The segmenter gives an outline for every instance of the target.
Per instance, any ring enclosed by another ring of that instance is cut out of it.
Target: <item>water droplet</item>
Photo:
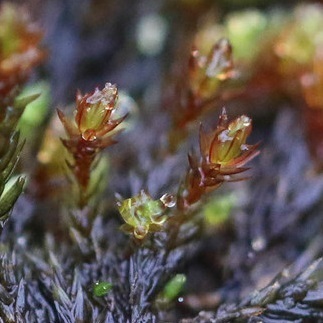
[[[251,119],[248,117],[244,115],[240,117],[240,121],[241,121],[243,127],[245,127],[250,126],[251,122]]]
[[[91,104],[95,104],[101,101],[103,97],[101,91],[97,88],[96,88],[94,93],[89,97],[86,100],[87,103]],[[87,111],[89,111],[89,108],[87,108]]]
[[[113,85],[110,83],[106,83],[104,88],[101,92],[98,88],[96,88],[94,93],[86,99],[86,102],[89,104],[93,104],[102,103],[103,105],[107,105],[111,103],[115,98],[117,93],[117,89],[115,85]]]
[[[160,200],[166,207],[171,208],[175,206],[176,204],[176,200],[174,196],[166,193],[166,194],[163,195],[160,199]]]
[[[86,131],[82,133],[82,138],[87,141],[93,141],[97,139],[96,134],[96,132],[92,129],[87,129]]]
[[[253,239],[251,244],[254,251],[258,252],[264,250],[266,246],[266,244],[267,244],[265,239],[263,239],[265,238],[260,236],[258,237],[254,239]]]
[[[221,132],[218,136],[218,140],[221,142],[223,142],[232,141],[233,139],[232,137],[227,134],[229,134],[229,130],[225,130]]]
[[[26,238],[24,237],[20,237],[17,239],[17,243],[21,246],[25,246],[26,244]]]

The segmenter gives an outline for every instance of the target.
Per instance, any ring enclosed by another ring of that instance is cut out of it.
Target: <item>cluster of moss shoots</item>
[[[226,182],[240,181],[249,177],[244,175],[247,170],[246,164],[258,154],[258,145],[248,145],[248,138],[252,130],[252,120],[245,114],[230,120],[224,108],[219,114],[217,125],[212,129],[206,130],[201,124],[199,134],[199,152],[188,156],[187,170],[183,174],[177,190],[173,192],[167,192],[159,198],[152,197],[147,190],[142,189],[138,195],[124,199],[118,195],[116,205],[123,221],[120,228],[142,246],[149,237],[160,231],[172,236],[175,242],[181,226],[194,221],[200,214],[206,197]],[[74,203],[67,203],[72,236],[78,241],[86,241],[87,247],[82,252],[89,252],[90,237],[98,205],[102,197],[99,193],[99,181],[92,183],[103,150],[116,143],[115,137],[127,115],[118,116],[118,87],[111,83],[106,83],[102,89],[97,88],[91,93],[83,94],[77,92],[74,117],[69,117],[61,110],[57,110],[58,116],[65,130],[65,135],[61,140],[68,154],[66,160],[67,169],[66,174],[70,179],[69,183],[72,194],[70,198]],[[16,126],[25,107],[35,96],[16,99],[33,68],[45,58],[44,50],[38,46],[42,36],[40,31],[31,27],[31,23],[22,15],[23,19],[18,18],[12,6],[5,5],[1,7],[0,22],[0,195],[0,219],[3,227],[15,202],[23,189],[24,179],[20,176],[8,189],[7,185],[17,162],[22,146]],[[170,111],[170,126],[168,130],[168,154],[175,154],[183,141],[188,137],[192,124],[197,124],[202,116],[208,111],[221,108],[224,99],[223,90],[228,82],[238,75],[234,67],[230,42],[226,39],[219,39],[207,54],[202,54],[197,47],[193,47],[186,70],[175,89],[179,89],[172,101],[173,111]],[[322,106],[322,56],[320,52],[314,57],[313,70],[302,76],[302,84],[308,105],[316,109]],[[112,286],[107,282],[95,285],[95,295],[100,296],[105,295]]]

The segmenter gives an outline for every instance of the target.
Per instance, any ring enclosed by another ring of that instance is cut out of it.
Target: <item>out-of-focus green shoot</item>
[[[14,181],[9,183],[12,174],[19,159],[20,152],[22,148],[22,145],[19,141],[19,132],[16,131],[16,126],[26,106],[34,100],[38,95],[32,95],[15,99],[13,107],[10,106],[2,110],[3,118],[0,122],[0,215],[1,225],[3,226],[4,221],[8,218],[11,210],[22,191],[25,180],[23,177],[17,177]]]
[[[207,227],[218,227],[227,222],[229,218],[230,214],[232,210],[235,206],[237,202],[237,197],[233,194],[225,194],[227,195],[219,196],[215,197],[206,204],[203,211]]]
[[[207,100],[216,94],[222,82],[235,77],[235,72],[233,63],[231,43],[226,38],[221,38],[212,46],[207,55],[200,52],[197,48],[192,50],[189,62],[189,86],[193,96],[194,96],[195,100]]]
[[[21,86],[26,82],[34,66],[38,65],[42,61],[45,56],[44,52],[39,48],[39,44],[42,38],[42,33],[29,19],[27,12],[19,6],[6,2],[0,5],[0,81],[1,85],[0,92],[0,194],[0,211],[1,229],[8,218],[11,210],[22,191],[25,180],[23,177],[16,177],[11,180],[11,176],[19,159],[19,157],[23,144],[19,139],[21,137],[19,132],[16,128],[19,121],[28,104],[32,103],[38,96],[37,94],[24,93],[17,97],[21,90]],[[33,111],[34,115],[38,115]]]
[[[211,44],[211,45],[205,52],[200,50],[198,44],[192,48],[188,62],[185,79],[180,80],[175,87],[177,90],[173,92],[172,106],[175,107],[171,110],[172,120],[171,128],[169,131],[169,150],[173,153],[177,150],[180,144],[187,136],[192,125],[196,124],[203,114],[211,109],[215,109],[224,97],[224,90],[228,81],[236,78],[237,74],[233,63],[232,48],[231,44],[228,39],[222,38]],[[203,50],[208,46],[202,46]]]
[[[185,286],[187,280],[186,275],[182,274],[176,274],[173,278],[169,280],[162,291],[158,296],[157,301],[159,304],[162,303],[169,303],[175,300],[182,292]]]
[[[265,46],[267,55],[271,53],[281,60],[281,72],[283,73],[295,69],[295,65],[301,65],[310,63],[317,48],[323,44],[323,6],[316,4],[303,4],[298,6],[291,12],[287,12],[283,10],[275,10],[267,14],[255,9],[248,9],[229,14],[225,19],[223,24],[207,22],[199,31],[196,36],[195,42],[198,48],[203,52],[210,49],[215,40],[221,37],[225,37],[229,39],[234,51],[235,64],[239,65],[240,60],[249,62],[261,54],[259,51]],[[255,50],[255,43],[259,50]]]
[[[291,64],[306,64],[310,63],[315,53],[317,46],[322,45],[323,43],[323,37],[322,33],[323,27],[323,10],[322,6],[311,4],[313,5],[299,5],[294,11],[290,21],[286,23],[285,28],[280,30],[280,36],[275,46],[275,53],[282,58],[287,66]]]
[[[40,147],[38,148],[36,169],[33,178],[33,194],[40,198],[55,198],[69,195],[67,193],[68,186],[66,182],[66,173],[64,167],[67,155],[66,151],[62,145],[60,139],[64,134],[64,130],[56,114],[54,114],[48,124],[41,139]]]
[[[255,47],[254,44],[258,44],[262,41],[263,34],[268,24],[268,21],[266,15],[260,11],[254,9],[252,10],[247,10],[230,14],[226,19],[225,23],[226,27],[226,34],[232,45],[234,50],[234,54],[235,60],[249,60],[257,55],[257,50],[260,46]],[[253,48],[253,50],[249,49]]]
[[[102,297],[109,293],[113,287],[113,284],[108,282],[96,282],[93,287],[93,292],[94,296],[98,297]]]
[[[264,37],[264,32],[268,33],[269,18],[263,13],[255,9],[250,9],[232,13],[227,16],[223,24],[216,23],[208,21],[197,33],[194,41],[197,47],[200,49],[201,53],[207,53],[217,40],[222,37],[229,39],[233,49],[234,57],[234,63],[239,65],[240,61],[248,62],[252,60],[258,53],[254,45],[255,43],[260,44],[268,38]],[[256,47],[260,49],[261,45]],[[249,49],[253,47],[253,51]]]
[[[50,88],[47,82],[42,81],[40,82],[26,86],[22,91],[18,98],[28,96],[34,94],[39,93],[39,97],[29,104],[26,108],[19,122],[18,127],[23,138],[29,139],[35,132],[39,126],[41,126],[48,114],[50,101],[51,100],[50,93]]]

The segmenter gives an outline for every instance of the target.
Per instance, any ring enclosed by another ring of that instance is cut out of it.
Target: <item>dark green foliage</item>
[[[19,133],[16,129],[16,126],[26,106],[39,96],[37,95],[32,95],[27,97],[16,99],[12,105],[0,107],[0,183],[0,214],[1,228],[8,218],[11,210],[13,208],[14,204],[21,193],[24,185],[25,179],[20,177],[9,187],[5,193],[4,192],[16,165],[18,161],[22,146],[19,140]]]

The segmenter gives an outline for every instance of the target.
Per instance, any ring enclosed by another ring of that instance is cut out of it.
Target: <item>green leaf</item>
[[[182,291],[186,282],[186,275],[182,274],[177,274],[167,283],[162,292],[162,298],[166,299],[167,301],[171,301],[175,299]]]
[[[22,148],[23,144],[23,143],[19,145],[18,146],[15,153],[12,157],[8,164],[7,164],[5,168],[1,173],[5,182],[6,183],[14,170],[17,163],[20,157],[19,154]]]
[[[37,99],[40,95],[40,93],[35,93],[37,94],[33,94],[26,96],[22,97],[20,96],[15,100],[15,104],[14,105],[16,109],[19,109],[24,110],[27,105]]]
[[[0,203],[0,220],[5,220],[7,217],[9,212],[10,212],[21,193],[25,182],[25,178],[21,177],[18,177],[18,178],[15,182],[4,194],[1,198]]]
[[[1,147],[0,149],[0,172],[4,170],[5,169],[17,150],[18,143],[19,139],[19,132],[14,132],[9,140],[6,140],[5,141],[4,147]],[[1,148],[4,148],[5,151],[2,155],[2,150]]]
[[[109,293],[113,286],[112,283],[106,282],[97,282],[94,284],[93,291],[94,296],[100,297],[104,296]]]

